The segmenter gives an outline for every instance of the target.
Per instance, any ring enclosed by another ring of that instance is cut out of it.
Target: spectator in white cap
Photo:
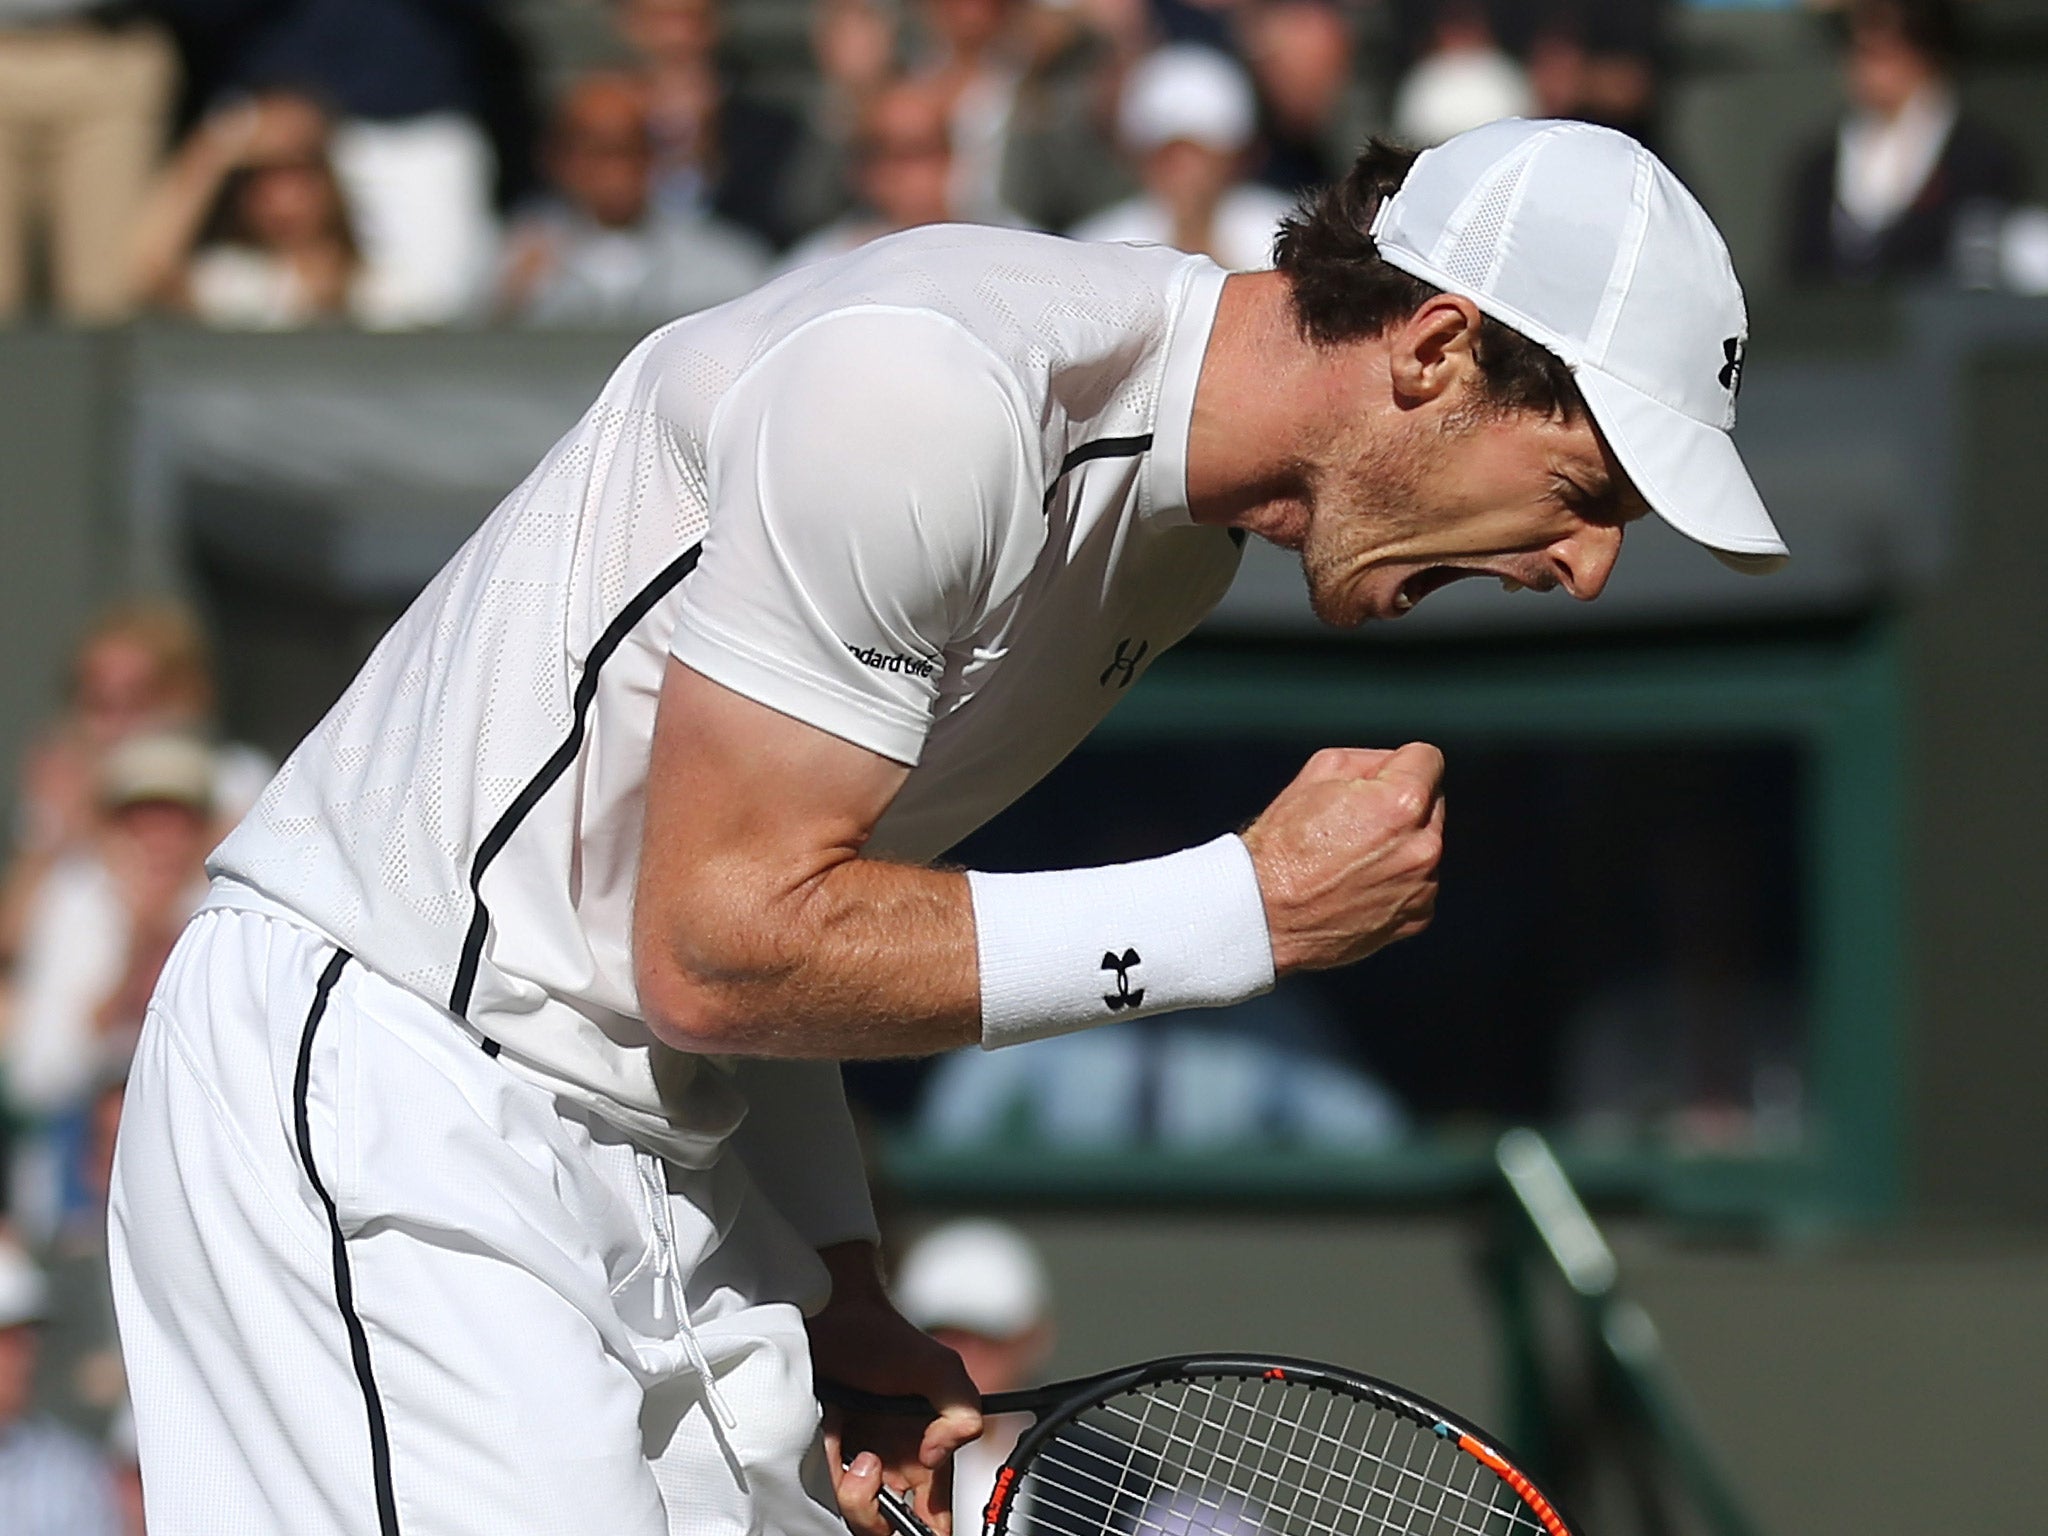
[[[1179,43],[1159,49],[1137,62],[1125,81],[1118,113],[1118,131],[1125,151],[1135,161],[1144,191],[1079,223],[1070,231],[1077,239],[1149,242],[1207,256],[1233,271],[1270,268],[1277,226],[1294,205],[1285,195],[1248,179],[1256,130],[1256,103],[1251,83],[1237,64],[1211,48]]]
[[[1013,1227],[993,1220],[965,1219],[942,1225],[923,1236],[904,1256],[893,1292],[904,1316],[960,1353],[978,1390],[986,1394],[1024,1386],[1043,1362],[1052,1344],[1049,1285],[1041,1259],[1031,1242]]]
[[[1005,1223],[986,1219],[962,1219],[937,1227],[918,1240],[904,1256],[892,1294],[903,1315],[959,1354],[976,1389],[984,1395],[1030,1385],[1048,1357],[1054,1338],[1048,1278],[1036,1247],[1020,1232]],[[953,1499],[957,1531],[964,1529],[960,1512],[971,1514],[985,1505],[998,1471],[1029,1419],[1022,1416],[990,1417],[982,1436],[956,1452]]]
[[[0,1234],[0,1531],[9,1536],[121,1536],[122,1528],[110,1468],[88,1440],[32,1412],[31,1385],[34,1377],[40,1326],[48,1311],[46,1278],[12,1238]]]
[[[1471,4],[1447,4],[1438,15],[1427,51],[1405,75],[1394,99],[1392,121],[1394,132],[1405,141],[1424,146],[1436,145],[1469,130],[1502,119],[1529,115],[1535,101],[1528,73],[1496,42],[1483,9]]]

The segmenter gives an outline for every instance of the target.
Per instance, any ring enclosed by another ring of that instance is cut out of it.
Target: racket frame
[[[1206,1353],[1164,1357],[1092,1375],[1037,1387],[985,1395],[980,1408],[986,1418],[1012,1413],[1033,1413],[1037,1420],[1019,1439],[1000,1471],[981,1519],[981,1536],[1006,1536],[1011,1499],[1027,1465],[1046,1441],[1090,1407],[1117,1395],[1152,1384],[1209,1377],[1259,1380],[1316,1387],[1361,1399],[1406,1418],[1480,1462],[1506,1484],[1548,1536],[1574,1536],[1574,1529],[1547,1495],[1485,1429],[1423,1396],[1365,1373],[1297,1357],[1243,1353]],[[856,1412],[931,1414],[932,1406],[922,1398],[883,1396],[820,1381],[817,1391],[821,1401]],[[932,1536],[908,1505],[884,1488],[884,1512],[899,1536]]]

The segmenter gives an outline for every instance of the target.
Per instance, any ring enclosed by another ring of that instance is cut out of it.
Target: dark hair
[[[1368,230],[1382,203],[1400,186],[1419,152],[1384,140],[1371,140],[1344,177],[1283,219],[1275,246],[1275,267],[1288,278],[1294,312],[1303,337],[1314,344],[1328,346],[1379,335],[1403,321],[1442,290],[1392,265],[1382,257]],[[1487,401],[1500,408],[1530,410],[1571,420],[1586,414],[1584,402],[1566,364],[1550,350],[1490,316],[1483,316],[1474,349]]]
[[[1962,18],[1950,0],[1852,0],[1844,16],[1848,35],[1869,31],[1893,33],[1915,51],[1945,71],[1953,66],[1962,47]]]

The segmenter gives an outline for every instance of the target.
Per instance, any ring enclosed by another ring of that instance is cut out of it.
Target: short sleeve
[[[698,566],[687,583],[671,648],[676,658],[725,687],[899,762],[914,766],[922,752],[953,640],[974,628],[1009,543],[1044,536],[1029,510],[1031,475],[1017,385],[991,352],[952,321],[924,312],[866,308],[826,317],[791,334],[740,378],[720,404],[706,443],[712,518]]]

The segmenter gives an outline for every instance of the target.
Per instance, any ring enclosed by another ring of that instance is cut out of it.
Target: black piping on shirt
[[[1154,441],[1154,434],[1147,433],[1128,437],[1099,439],[1075,448],[1066,455],[1057,473],[1047,487],[1044,496],[1042,512],[1048,516],[1060,480],[1079,465],[1097,459],[1115,457],[1134,457],[1149,451]]]
[[[335,1299],[346,1329],[354,1371],[364,1400],[370,1445],[372,1480],[380,1536],[399,1536],[387,1424],[374,1377],[366,1332],[355,1305],[353,1283],[338,1207],[318,1175],[312,1153],[308,1101],[312,1054],[317,1030],[334,986],[352,956],[338,948],[318,979],[303,1029],[294,1084],[294,1121],[296,1142],[305,1175],[324,1209],[330,1231]]]
[[[588,653],[574,693],[572,722],[566,738],[503,812],[476,849],[468,879],[475,903],[447,1006],[459,1017],[467,1016],[491,917],[481,894],[481,879],[522,821],[575,760],[586,732],[588,713],[597,691],[600,670],[629,634],[697,564],[701,546],[692,546],[656,575],[616,616]],[[485,1048],[496,1054],[492,1043]]]

